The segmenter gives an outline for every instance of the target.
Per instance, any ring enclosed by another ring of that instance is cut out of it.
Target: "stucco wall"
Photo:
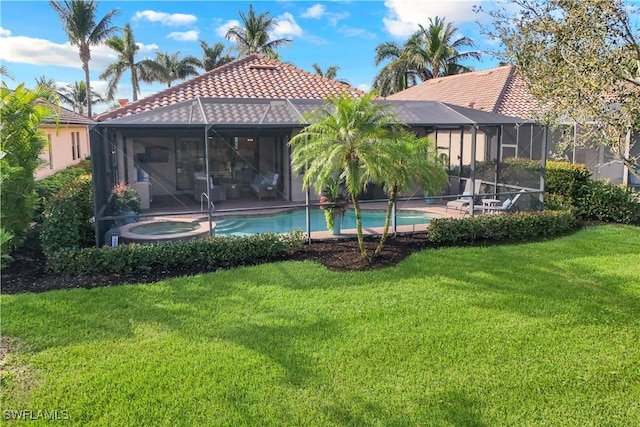
[[[57,130],[54,125],[46,125],[42,126],[43,131],[50,143],[42,152],[40,157],[45,163],[35,172],[35,179],[41,179],[51,175],[56,172],[78,163],[90,155],[88,129],[86,125],[66,125],[60,124]],[[74,157],[74,149],[72,149],[72,144],[77,136],[78,142],[76,145],[75,160]],[[76,152],[79,144],[79,153]]]

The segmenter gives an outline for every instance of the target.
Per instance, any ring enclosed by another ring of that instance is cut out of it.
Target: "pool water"
[[[160,235],[184,233],[194,231],[198,226],[194,223],[174,221],[160,221],[162,222],[151,223],[138,226],[131,228],[132,233],[143,235]]]
[[[306,214],[304,209],[274,215],[254,217],[226,217],[222,219],[214,219],[216,225],[215,236],[229,236],[254,234],[271,232],[276,233],[283,233],[295,229],[306,230]],[[396,222],[398,226],[404,225],[425,224],[436,216],[430,214],[412,211],[403,211],[396,214]],[[385,211],[363,211],[362,216],[363,228],[384,226]],[[326,224],[323,210],[317,209],[311,209],[311,231],[327,231]],[[356,229],[354,210],[349,210],[345,214],[341,229]]]

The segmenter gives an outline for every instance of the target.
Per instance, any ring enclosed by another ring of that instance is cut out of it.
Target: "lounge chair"
[[[256,195],[260,201],[263,197],[272,197],[277,198],[277,187],[279,179],[279,174],[275,173],[267,173],[265,174],[256,174],[253,181],[249,186],[249,187]]]
[[[200,201],[203,193],[207,195],[206,174],[201,172],[197,172],[193,174],[193,197],[195,201]],[[214,184],[214,180],[212,176],[209,177],[211,202],[223,201],[227,199],[226,194],[226,187],[223,185],[218,185]]]
[[[522,189],[512,199],[508,198],[500,205],[492,206],[475,206],[475,211],[480,211],[484,213],[488,211],[490,213],[494,213],[512,211],[521,196],[526,190]]]
[[[481,179],[475,180],[475,184],[472,190],[472,179],[467,179],[464,190],[461,197],[457,199],[447,202],[446,209],[447,211],[450,208],[460,210],[468,209],[468,207],[474,195],[479,194],[482,183]]]

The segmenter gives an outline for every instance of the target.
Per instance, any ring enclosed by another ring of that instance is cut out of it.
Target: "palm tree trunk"
[[[357,197],[353,197],[353,203],[356,222],[357,231],[357,235],[359,247],[362,258],[370,259],[367,252],[366,248],[364,244],[362,226],[361,211],[359,203]]]
[[[381,238],[377,247],[373,255],[374,258],[380,253],[388,235],[389,225],[390,227],[390,221],[397,193],[397,183],[394,183],[390,189],[388,203],[386,212],[385,217],[385,222],[383,232]]]
[[[137,101],[137,93],[139,89],[138,86],[138,82],[135,73],[136,71],[134,67],[132,66],[130,70],[131,74],[131,79],[133,91],[133,96],[132,98],[133,102]]]
[[[85,73],[86,94],[87,108],[87,117],[92,118],[92,102],[90,82],[90,77],[88,60],[86,61],[83,60],[83,65],[82,67]]]

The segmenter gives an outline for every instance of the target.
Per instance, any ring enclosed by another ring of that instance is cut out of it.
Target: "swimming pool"
[[[215,236],[236,236],[271,232],[282,233],[295,229],[306,230],[306,218],[305,210],[303,209],[266,216],[244,217],[241,216],[218,218],[214,219],[216,225]],[[429,214],[415,211],[399,211],[396,217],[397,226],[404,225],[425,224],[438,215]],[[385,211],[362,211],[362,218],[363,228],[384,226]],[[318,209],[311,209],[311,231],[326,231],[326,224],[323,210]],[[354,210],[348,210],[345,214],[341,229],[356,229]]]

